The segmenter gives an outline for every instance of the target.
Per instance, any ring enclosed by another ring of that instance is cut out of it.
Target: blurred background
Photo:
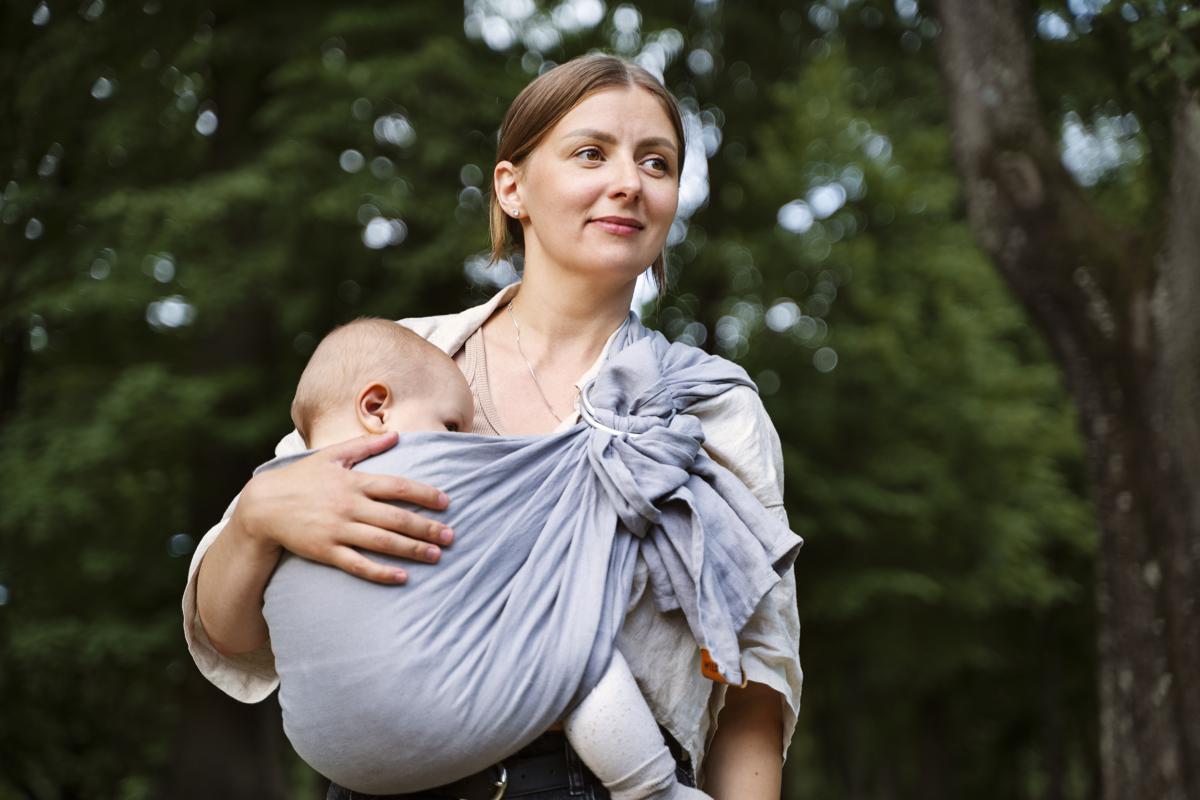
[[[183,645],[179,604],[192,548],[285,432],[293,384],[316,341],[335,324],[364,314],[394,318],[452,312],[482,301],[516,276],[520,264],[487,265],[486,203],[498,126],[508,103],[534,75],[594,48],[631,57],[661,76],[686,110],[689,158],[670,246],[668,291],[640,290],[640,310],[652,327],[740,362],[756,380],[783,441],[791,526],[808,540],[797,565],[806,690],[786,769],[785,798],[1094,798],[1186,797],[1116,792],[1101,754],[1104,737],[1120,745],[1120,725],[1103,715],[1097,556],[1103,551],[1087,442],[1103,444],[1077,414],[1079,391],[1043,310],[1031,309],[988,243],[953,148],[961,129],[942,6],[918,0],[720,1],[486,0],[380,2],[5,2],[0,23],[0,784],[0,798],[315,798],[324,785],[289,749],[275,702],[240,706],[203,681]],[[1168,230],[1171,163],[1181,128],[1170,121],[1197,72],[1198,12],[1186,3],[1006,2],[980,4],[1018,25],[1035,130],[1045,131],[1043,175],[1058,176],[1098,230],[1122,231],[1137,264],[1149,264]],[[1071,282],[1102,329],[1110,284],[1075,270]],[[1127,316],[1119,308],[1107,321],[1121,343]]]

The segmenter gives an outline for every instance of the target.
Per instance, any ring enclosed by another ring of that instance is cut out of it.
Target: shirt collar
[[[452,356],[460,350],[466,341],[495,311],[499,306],[508,302],[515,296],[520,285],[519,281],[504,287],[484,303],[469,308],[457,313],[430,317],[411,318],[399,320],[400,324],[404,325],[421,335],[448,355]]]
[[[501,305],[507,304],[516,294],[521,283],[517,281],[501,289],[487,301],[454,314],[404,319],[399,322],[425,338],[444,352],[452,356],[460,350],[470,336],[483,325]],[[577,390],[581,390],[599,371],[609,352],[615,338],[628,322],[628,318],[609,336],[600,354],[590,367],[576,383]],[[578,420],[578,395],[573,412],[563,419],[555,432],[569,428]]]

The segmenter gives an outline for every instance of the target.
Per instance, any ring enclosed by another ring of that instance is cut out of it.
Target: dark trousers
[[[609,793],[595,776],[585,765],[560,731],[552,731],[544,734],[506,760],[510,772],[518,769],[521,757],[538,756],[558,751],[565,754],[566,778],[562,787],[558,789],[533,793],[505,793],[505,799],[520,800],[610,800]],[[447,800],[454,795],[441,792],[436,788],[420,792],[400,795],[370,795],[350,790],[332,782],[325,800]],[[676,775],[681,784],[695,788],[695,778],[686,756],[674,740],[664,731],[664,736],[677,762]]]

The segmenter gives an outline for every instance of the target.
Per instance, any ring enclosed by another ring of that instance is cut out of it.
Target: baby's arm
[[[612,660],[604,676],[564,722],[566,737],[584,762],[609,790],[613,800],[712,800],[704,792],[684,786],[677,781],[675,773],[676,764],[663,739],[656,722],[621,653],[614,648]]]

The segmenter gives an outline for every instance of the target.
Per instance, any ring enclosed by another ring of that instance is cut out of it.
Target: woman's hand
[[[440,511],[448,505],[447,495],[432,487],[405,478],[350,471],[353,464],[391,448],[397,441],[396,433],[379,436],[365,436],[323,449],[288,466],[260,473],[247,484],[230,521],[265,548],[276,546],[313,561],[331,565],[357,576],[380,583],[401,583],[407,578],[404,571],[369,559],[352,548],[356,547],[415,561],[436,562],[440,556],[439,546],[451,543],[454,532],[448,527],[386,501],[404,501]]]
[[[324,449],[285,467],[260,473],[247,483],[226,525],[199,562],[195,600],[204,631],[215,648],[226,656],[257,650],[269,639],[262,611],[264,590],[283,549],[314,561],[329,564],[356,576],[382,583],[403,583],[407,576],[403,570],[378,563],[355,551],[354,547],[415,560],[437,562],[441,550],[430,542],[449,545],[454,535],[448,527],[385,502],[391,500],[411,502],[435,510],[448,506],[446,495],[431,487],[401,478],[350,471],[350,467],[368,457],[385,451],[397,442],[396,433],[379,436],[366,436]]]

